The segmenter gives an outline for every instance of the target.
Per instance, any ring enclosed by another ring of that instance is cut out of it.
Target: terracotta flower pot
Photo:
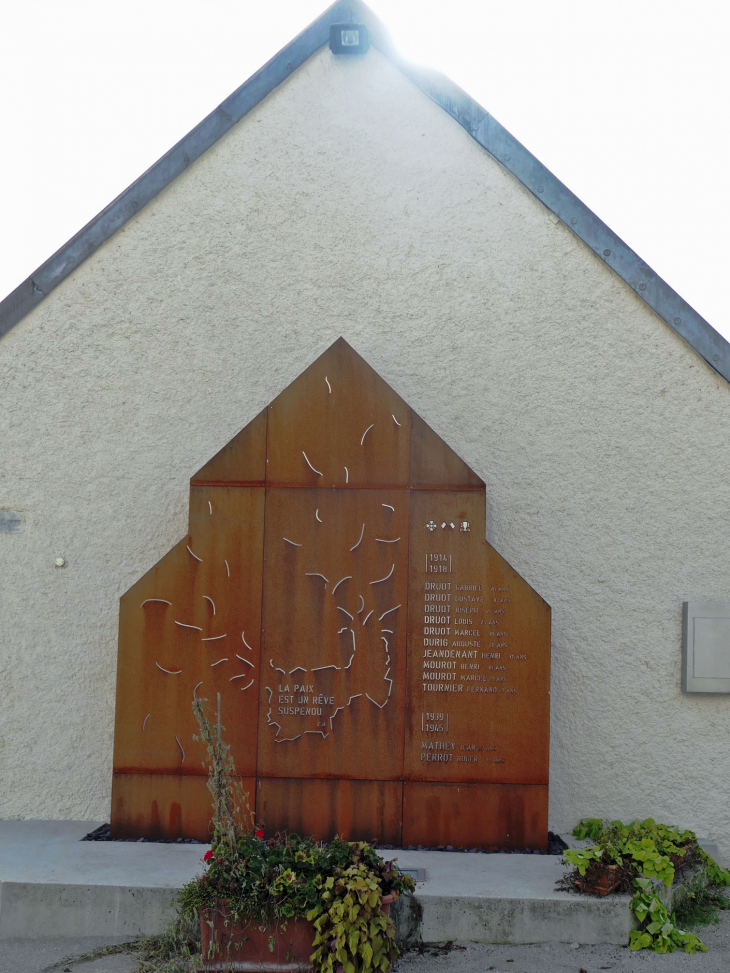
[[[227,900],[220,900],[215,910],[200,912],[202,966],[200,970],[206,973],[227,973],[231,971],[246,971],[252,973],[293,973],[312,970],[310,956],[313,952],[314,924],[303,919],[288,920],[284,929],[281,925],[262,929],[254,924],[236,925],[228,923]],[[396,892],[382,897],[381,908],[384,915],[389,917],[391,905],[399,897]]]
[[[603,873],[597,876],[594,887],[595,891],[601,896],[605,896],[616,889],[620,883],[620,878],[617,865],[607,865]]]
[[[381,903],[381,907],[382,911],[385,916],[390,916],[390,911],[391,905],[394,903],[398,896],[398,892],[392,892],[387,895],[382,897]]]
[[[248,923],[244,925],[228,923],[227,901],[220,900],[217,909],[200,913],[201,931],[202,971],[249,971],[259,973],[292,973],[311,970],[310,956],[313,950],[315,931],[313,924],[303,919],[288,920],[284,929],[281,924],[261,929],[255,924]]]

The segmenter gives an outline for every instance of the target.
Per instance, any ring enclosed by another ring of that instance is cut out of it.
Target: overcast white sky
[[[372,0],[371,6],[385,22],[404,54],[443,70],[495,116],[701,314],[730,340],[726,228],[730,222],[727,164],[729,4],[720,0],[629,0],[500,0]],[[0,298],[6,295],[213,108],[325,8],[323,0],[52,0],[0,0]]]

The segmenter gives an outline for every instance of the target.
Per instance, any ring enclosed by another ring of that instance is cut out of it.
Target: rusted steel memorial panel
[[[485,539],[485,484],[341,338],[191,479],[189,534],[121,598],[112,823],[114,836],[206,837],[209,805],[191,706],[194,693],[220,708],[225,733],[259,819],[267,828],[309,832],[324,839],[338,833],[396,844],[542,848],[547,841],[550,643],[550,609]]]

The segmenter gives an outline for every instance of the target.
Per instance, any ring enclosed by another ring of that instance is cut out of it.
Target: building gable
[[[358,21],[366,24],[373,44],[435,103],[451,115],[491,156],[506,168],[577,236],[712,367],[730,382],[730,344],[524,147],[503,126],[456,85],[440,73],[408,62],[399,55],[380,21],[361,0],[335,3],[240,87],[94,219],[0,303],[0,337],[21,320],[38,303],[137,213],[328,41],[331,23]]]

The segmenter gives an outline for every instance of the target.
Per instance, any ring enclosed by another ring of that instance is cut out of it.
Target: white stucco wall
[[[363,59],[334,59],[327,50],[313,58],[76,271],[0,342],[0,507],[25,511],[25,530],[0,536],[0,635],[3,702],[0,718],[0,817],[107,818],[110,798],[118,597],[186,532],[188,477],[341,333],[488,483],[488,538],[553,606],[553,640],[550,827],[564,831],[585,814],[627,818],[650,815],[715,836],[730,859],[730,698],[681,695],[680,684],[681,605],[684,598],[730,599],[730,387],[456,124],[373,50]],[[56,554],[67,557],[67,568],[54,568]]]

